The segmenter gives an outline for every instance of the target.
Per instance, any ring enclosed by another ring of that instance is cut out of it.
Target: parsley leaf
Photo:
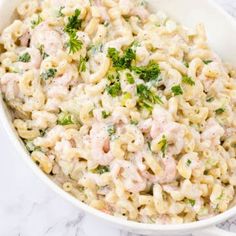
[[[78,68],[79,72],[85,72],[86,70],[86,64],[87,58],[85,57],[86,58],[80,57],[80,60]]]
[[[191,164],[192,162],[189,158],[186,163],[187,166],[189,167]]]
[[[113,65],[114,67],[118,66],[119,60],[120,60],[119,56],[119,52],[114,48],[110,48],[109,47],[107,56],[112,59],[113,63]]]
[[[216,110],[215,111],[216,115],[220,115],[225,112],[225,109],[224,108],[220,108]]]
[[[58,16],[56,17],[64,17],[65,16],[62,12],[62,11],[65,7],[66,6],[61,6],[58,12]]]
[[[127,81],[129,84],[134,84],[135,82],[134,78],[131,73],[127,73],[126,75]]]
[[[105,119],[111,115],[111,113],[110,112],[102,111],[102,118]]]
[[[103,174],[110,171],[109,167],[108,166],[104,166],[100,165],[92,172],[99,174]]]
[[[188,203],[193,207],[195,205],[196,201],[192,199],[188,199]]]
[[[158,142],[158,146],[159,146],[161,151],[163,155],[164,158],[168,145],[167,139],[165,135],[163,135],[161,140]]]
[[[139,122],[135,120],[131,120],[130,124],[134,125],[138,125]]]
[[[39,45],[41,46],[37,49],[39,50],[42,57],[44,59],[49,56],[45,51],[44,49],[44,45]]]
[[[26,62],[24,63],[30,62],[31,58],[31,55],[27,52],[19,56],[19,61],[22,62]]]
[[[42,149],[39,147],[34,145],[33,141],[25,141],[25,145],[28,151],[31,153],[34,151],[39,151]]]
[[[140,42],[136,40],[134,40],[131,45],[131,47],[136,49],[136,48],[141,46]]]
[[[203,60],[204,64],[208,65],[209,64],[213,62],[212,60]]]
[[[121,87],[120,81],[119,80],[120,78],[118,73],[116,74],[109,74],[108,76],[108,80],[112,83],[106,87],[106,91],[113,97],[120,96],[122,92]]]
[[[182,82],[186,84],[188,84],[192,86],[195,85],[195,82],[192,78],[185,75],[185,76],[182,77]]]
[[[79,40],[78,36],[77,36],[75,31],[71,31],[69,34],[69,40],[66,45],[69,49],[69,53],[73,53],[73,54],[80,50],[81,49],[83,44],[81,40]]]
[[[107,92],[113,97],[115,97],[121,95],[121,85],[119,81],[116,81],[116,82],[108,86],[107,87]]]
[[[222,199],[224,195],[223,191],[217,198],[217,200],[220,200],[218,201],[222,200]]]
[[[175,96],[180,95],[184,94],[183,93],[183,91],[180,85],[176,85],[172,87],[171,90]]]
[[[32,26],[31,24],[32,29],[33,29],[40,24],[43,20],[39,14],[37,20],[32,20],[31,22]]]
[[[120,80],[120,74],[116,71],[110,70],[107,77],[108,79],[111,83],[115,83],[115,82]]]
[[[40,78],[46,80],[51,79],[49,78],[54,78],[57,72],[57,69],[53,68],[51,68],[47,70],[40,75]]]
[[[57,122],[60,126],[61,125],[65,126],[66,125],[74,124],[72,115],[71,114],[62,112],[61,114],[60,112]]]
[[[158,64],[153,61],[150,61],[148,65],[139,67],[133,67],[132,69],[139,75],[140,79],[144,80],[146,82],[153,80],[156,80],[160,74],[160,69]]]
[[[114,135],[116,133],[116,129],[114,125],[112,125],[108,127],[107,131],[109,135],[110,136]]]
[[[124,69],[131,68],[132,61],[136,59],[136,54],[132,47],[128,47],[130,48],[127,48],[122,56],[120,56],[120,53],[114,48],[110,48],[109,47],[107,56],[111,59],[113,63],[113,67],[114,67],[120,70]]]
[[[208,97],[207,99],[206,97],[206,102],[210,102],[214,101],[214,97]]]
[[[142,0],[140,3],[141,6],[146,6],[147,5],[147,1],[146,0]]]
[[[159,103],[157,104],[161,104],[163,103],[160,97],[152,92],[148,87],[143,84],[139,84],[138,86],[137,84],[137,93],[139,98],[138,99],[137,103],[140,108],[144,108],[150,111],[153,109],[153,105]]]
[[[74,13],[74,15],[73,15],[68,18],[68,22],[64,29],[65,32],[70,33],[73,31],[75,31],[81,28],[82,22],[81,18],[80,20],[79,18],[81,11],[78,9],[76,9]]]
[[[82,21],[83,20],[79,19],[80,13],[81,13],[79,9],[76,9],[73,15],[68,18],[68,22],[64,29],[64,31],[68,33],[69,37],[69,40],[66,45],[69,49],[69,53],[75,53],[81,49],[83,44],[81,40],[80,41],[77,35],[76,36],[76,31],[81,28],[82,22]]]
[[[189,62],[185,61],[183,62],[186,67],[189,68]]]
[[[128,100],[132,98],[132,96],[129,92],[125,92],[122,96],[121,100],[121,104],[122,106],[126,106],[126,104],[127,100]]]

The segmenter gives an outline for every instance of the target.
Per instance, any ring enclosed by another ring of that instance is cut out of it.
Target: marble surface
[[[0,236],[137,236],[113,228],[105,225],[80,211],[57,195],[38,179],[20,158],[21,158],[13,148],[9,139],[4,133],[0,124],[0,157],[1,161],[0,170]],[[236,17],[236,0],[215,0],[220,4],[231,14]],[[221,228],[236,232],[236,216],[235,219],[230,220],[220,225]]]
[[[236,0],[215,0],[215,2],[219,3],[227,12],[235,17],[236,17]]]

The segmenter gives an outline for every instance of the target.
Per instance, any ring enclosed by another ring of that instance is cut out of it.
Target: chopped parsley
[[[116,81],[116,82],[108,86],[107,87],[106,89],[109,94],[113,97],[115,97],[121,95],[121,85],[119,81]]]
[[[139,122],[134,120],[131,120],[130,124],[134,125],[138,125]]]
[[[185,76],[182,77],[182,82],[186,84],[188,84],[192,86],[195,85],[195,81],[190,77],[185,75]]]
[[[134,78],[131,73],[127,73],[126,75],[127,81],[129,84],[134,84],[135,82]]]
[[[104,119],[108,118],[111,114],[110,112],[102,111],[102,118]]]
[[[163,135],[161,140],[158,142],[158,146],[159,146],[161,151],[163,155],[164,158],[168,145],[167,139],[165,135]]]
[[[126,104],[127,100],[128,100],[132,98],[132,96],[129,92],[125,92],[122,96],[121,100],[121,104],[122,106],[126,106]]]
[[[95,108],[92,108],[89,112],[89,116],[92,117],[95,115],[93,113],[94,109]]]
[[[80,19],[79,19],[81,11],[78,9],[76,9],[74,13],[74,15],[73,15],[68,18],[68,22],[65,27],[64,30],[65,32],[70,33],[80,29],[82,24],[82,20]]]
[[[57,73],[57,69],[53,68],[51,68],[45,71],[46,72],[41,73],[40,78],[41,76],[41,79],[47,80],[55,77],[56,73]]]
[[[216,115],[220,115],[225,112],[225,109],[224,108],[220,108],[216,110],[215,111]]]
[[[74,124],[72,115],[71,114],[62,112],[61,114],[60,112],[57,122],[60,126],[61,125],[65,126],[66,125]]]
[[[142,0],[140,3],[141,6],[146,6],[147,5],[147,1],[146,0]]]
[[[212,60],[203,60],[203,63],[207,65],[213,62]]]
[[[107,131],[109,135],[110,136],[114,135],[116,133],[116,129],[114,125],[112,125],[108,127]]]
[[[27,150],[31,153],[35,151],[39,151],[42,149],[40,147],[33,145],[35,144],[31,141],[26,141],[25,144]]]
[[[192,162],[189,158],[186,163],[187,166],[189,167],[191,164]]]
[[[223,196],[224,196],[223,192],[217,197],[217,200],[220,200],[218,201],[222,200]]]
[[[214,99],[214,97],[208,97],[207,99],[206,97],[206,102],[212,102]]]
[[[108,79],[111,83],[115,83],[115,82],[120,80],[120,75],[117,71],[113,70],[110,70],[108,73],[107,77]]]
[[[61,6],[58,12],[58,17],[64,17],[65,16],[62,12],[62,11],[65,7],[66,6]]]
[[[126,69],[132,68],[131,67],[132,61],[136,59],[136,54],[132,47],[128,47],[124,52],[124,53],[121,57],[120,54],[115,48],[110,48],[109,47],[107,56],[111,59],[113,63],[113,67],[114,67],[119,70]]]
[[[76,34],[76,32],[75,31],[71,31],[69,34],[69,40],[66,45],[69,49],[69,53],[73,53],[73,54],[80,50],[81,49],[83,44],[81,40],[80,40]]]
[[[131,45],[132,48],[136,48],[141,46],[140,42],[136,40],[134,40]]]
[[[163,103],[160,97],[157,95],[152,91],[145,85],[144,84],[140,84],[138,85],[137,86],[137,94],[139,98],[138,99],[137,103],[140,108],[144,108],[150,111],[153,109],[153,105],[156,104],[161,104]]]
[[[32,29],[33,29],[40,24],[43,20],[39,14],[36,20],[33,20],[31,21],[31,25]]]
[[[192,199],[188,199],[188,203],[193,207],[195,205],[196,201]]]
[[[103,174],[110,171],[110,170],[108,166],[104,166],[100,165],[94,170],[93,171],[94,173],[99,174]]]
[[[86,64],[87,58],[85,57],[86,58],[80,57],[80,60],[78,68],[79,72],[85,72],[86,70]]]
[[[39,45],[41,46],[37,49],[39,50],[42,57],[44,59],[49,56],[45,51],[44,49],[44,45]]]
[[[69,53],[75,53],[81,49],[83,44],[81,40],[80,41],[77,35],[76,36],[76,31],[80,29],[82,24],[82,20],[80,18],[79,20],[80,13],[81,13],[79,9],[76,9],[73,15],[68,18],[68,22],[65,27],[64,30],[64,31],[68,33],[69,39],[69,40],[66,45],[69,49]]]
[[[19,60],[20,62],[24,62],[25,63],[30,62],[31,58],[31,55],[27,52],[19,56]]]
[[[160,69],[158,64],[153,61],[150,61],[148,65],[139,67],[133,67],[132,69],[139,75],[140,79],[144,80],[146,82],[153,80],[155,80],[159,77],[160,73]]]
[[[110,86],[109,84],[106,88],[106,90],[112,97],[116,97],[121,95],[122,94],[121,85],[119,80],[120,78],[118,73],[116,74],[110,74],[108,75],[108,79],[110,82]]]
[[[183,62],[186,67],[189,68],[189,63],[186,61]]]
[[[183,94],[183,91],[180,85],[176,85],[172,87],[171,90],[173,92],[174,96],[181,95]]]

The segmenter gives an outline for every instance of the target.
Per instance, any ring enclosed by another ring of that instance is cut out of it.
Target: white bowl
[[[0,96],[0,118],[1,124],[5,129],[7,135],[9,136],[18,152],[22,158],[39,178],[52,188],[56,193],[66,199],[80,209],[98,218],[99,219],[111,224],[115,227],[123,229],[135,233],[149,235],[178,235],[186,233],[193,233],[194,235],[211,236],[236,235],[219,229],[213,226],[219,223],[226,220],[231,217],[236,215],[236,206],[221,214],[211,218],[196,222],[184,224],[168,225],[146,224],[129,221],[114,217],[99,211],[90,207],[76,199],[64,191],[54,183],[34,164],[12,125],[9,113],[3,101]],[[152,11],[159,9],[163,10],[169,15],[186,26],[192,27],[202,21],[206,27],[211,47],[227,62],[236,63],[236,24],[233,18],[228,15],[211,1],[207,0],[149,0]],[[0,30],[8,24],[9,24],[14,17],[14,9],[21,0],[0,0]]]

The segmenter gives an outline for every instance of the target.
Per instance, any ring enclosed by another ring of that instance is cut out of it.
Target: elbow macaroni
[[[16,8],[20,19],[16,20],[1,33],[0,43],[3,50],[0,56],[0,88],[4,98],[11,111],[14,125],[19,136],[25,144],[32,158],[37,165],[67,192],[94,208],[109,214],[131,220],[147,223],[184,223],[199,220],[221,213],[229,208],[235,194],[236,180],[236,107],[236,69],[232,66],[223,64],[219,58],[208,46],[204,26],[200,24],[193,30],[185,28],[170,19],[163,12],[149,13],[141,0],[106,0],[90,1],[76,0],[66,1],[42,0],[25,0]]]

